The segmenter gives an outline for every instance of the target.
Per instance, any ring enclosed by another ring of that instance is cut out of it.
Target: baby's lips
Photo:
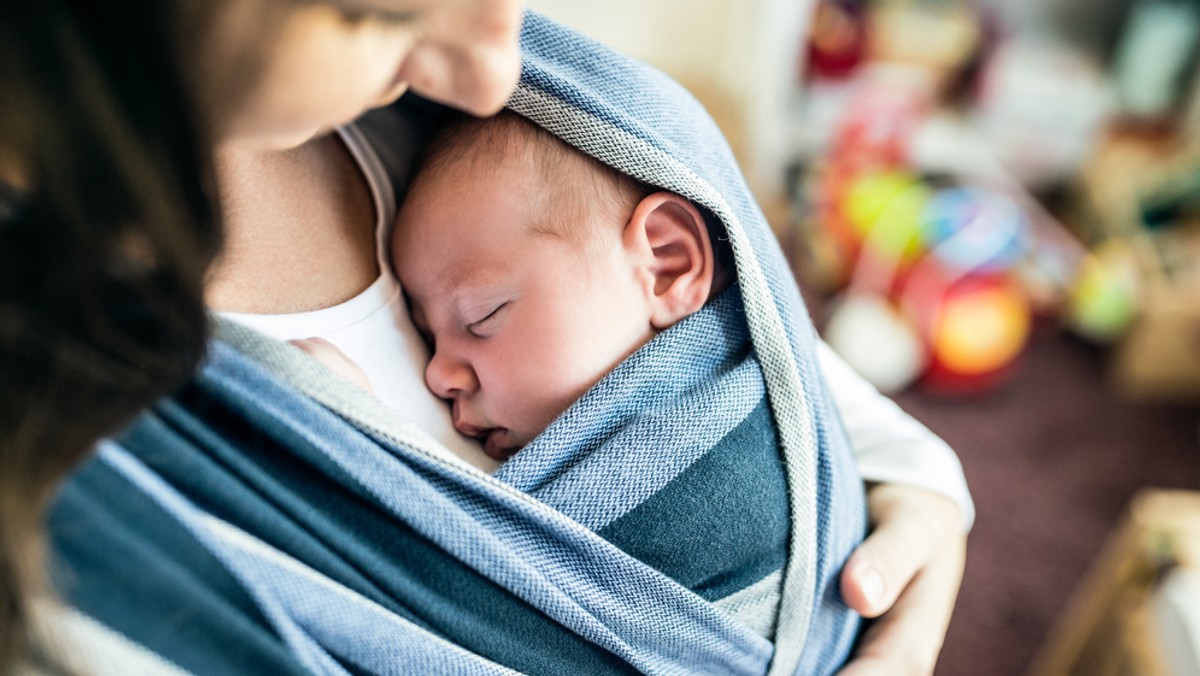
[[[477,438],[481,438],[487,430],[486,428],[474,425],[464,420],[459,403],[456,401],[453,407],[453,425],[458,432],[466,436]]]
[[[485,454],[495,460],[502,462],[510,458],[520,450],[520,446],[503,445],[503,440],[509,436],[509,429],[502,427],[482,427],[474,425],[462,419],[456,405],[453,425],[459,433],[479,440],[483,442]]]
[[[483,429],[464,423],[455,421],[454,426],[457,431],[465,436],[476,438],[481,438],[484,433]]]

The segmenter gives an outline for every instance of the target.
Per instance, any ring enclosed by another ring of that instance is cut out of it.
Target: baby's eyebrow
[[[434,314],[442,318],[437,321],[447,320],[456,323],[466,321],[468,317],[476,313],[480,307],[487,305],[496,294],[492,291],[493,284],[471,280],[457,284],[451,283],[433,294]],[[411,320],[417,329],[429,343],[433,341],[433,329],[423,303],[410,292],[405,292]],[[476,275],[458,275],[463,277],[472,278]]]
[[[476,286],[459,293],[454,294],[452,302],[453,310],[462,321],[470,323],[478,321],[494,310],[496,305],[502,301],[502,292],[491,286]]]
[[[500,288],[510,277],[505,271],[487,267],[470,267],[460,271],[448,280],[446,287],[447,291],[446,295],[452,308],[461,314],[466,313],[477,306],[491,302],[501,293]]]
[[[473,292],[477,289],[495,284],[503,279],[505,275],[489,266],[463,265],[449,274],[445,280],[445,288],[449,297],[454,298],[461,293]]]

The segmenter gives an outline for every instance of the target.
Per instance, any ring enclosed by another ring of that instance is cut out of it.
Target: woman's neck
[[[339,138],[329,134],[287,151],[254,151],[227,149],[218,152],[216,160],[220,200],[225,232],[225,250],[210,272],[206,295],[210,307],[219,311],[276,314],[303,312],[332,306],[354,297],[373,282],[379,274],[375,250],[375,214],[371,194],[363,174]]]

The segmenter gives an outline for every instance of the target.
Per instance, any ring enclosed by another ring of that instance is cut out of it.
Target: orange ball
[[[921,382],[923,388],[949,394],[978,393],[995,387],[1008,375],[1027,342],[1031,330],[1032,314],[1029,301],[1016,283],[1004,275],[970,277],[955,284],[942,296],[930,316],[926,334],[931,353],[931,363]]]
[[[1024,346],[1030,332],[1030,311],[1028,302],[1021,293],[1009,284],[990,284],[965,292],[948,294],[944,300],[931,337],[932,348],[936,359],[952,371],[966,375],[976,375],[992,371],[1015,359]]]

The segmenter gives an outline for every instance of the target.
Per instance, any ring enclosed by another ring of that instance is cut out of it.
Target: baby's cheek
[[[510,382],[507,406],[511,407],[514,419],[519,420],[523,431],[534,437],[538,434],[581,396],[594,381],[580,368],[581,364],[566,358],[563,350],[550,347],[540,353],[541,358],[530,361]]]

